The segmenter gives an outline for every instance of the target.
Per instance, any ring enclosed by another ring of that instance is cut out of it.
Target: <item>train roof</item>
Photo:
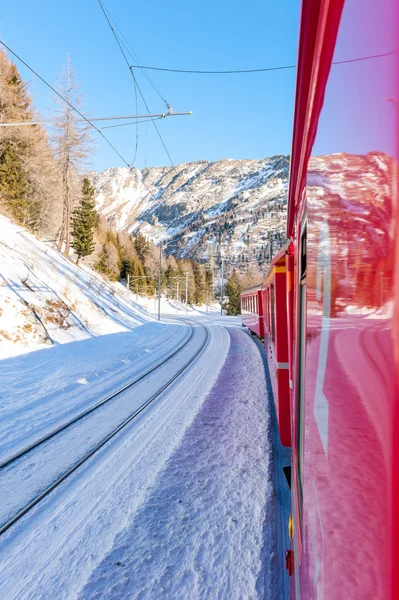
[[[261,290],[263,286],[263,284],[259,284],[259,285],[247,289],[242,291],[241,294],[244,294],[253,293]]]
[[[265,278],[264,283],[262,287],[267,286],[270,282],[271,277],[274,271],[275,266],[283,262],[285,265],[285,255],[293,252],[293,243],[290,239],[279,251],[273,258],[270,266]]]
[[[293,237],[296,211],[302,196],[307,165],[315,137],[319,115],[323,104],[325,90],[333,56],[335,41],[343,5],[343,0],[332,2],[325,0],[304,0],[302,6],[296,86],[293,135],[288,195],[287,218],[287,237]],[[327,32],[321,35],[323,24],[328,21],[329,25]]]

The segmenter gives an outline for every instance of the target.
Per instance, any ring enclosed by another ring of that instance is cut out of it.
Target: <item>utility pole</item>
[[[159,264],[158,285],[158,321],[160,321],[161,301],[161,288],[162,268],[162,244],[160,241],[159,246]]]
[[[127,289],[130,290],[130,274],[127,274]]]
[[[186,271],[186,303],[186,314],[187,316],[188,308],[188,271]]]

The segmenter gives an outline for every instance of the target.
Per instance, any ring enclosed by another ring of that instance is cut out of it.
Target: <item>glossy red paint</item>
[[[249,328],[252,331],[262,339],[264,336],[264,331],[263,308],[261,292],[261,286],[257,286],[241,293],[241,304],[242,324]]]
[[[284,247],[274,258],[263,285],[262,293],[268,316],[268,320],[265,324],[265,345],[275,404],[281,443],[285,446],[290,446],[291,442],[289,374],[288,337],[286,255],[289,247]]]
[[[398,54],[332,66],[332,62],[386,53],[398,49],[398,3],[394,0],[349,0],[345,1],[303,0],[289,197],[288,234],[295,242],[295,256],[286,258],[287,269],[293,270],[294,292],[288,292],[287,302],[293,309],[294,319],[288,326],[293,385],[292,398],[293,481],[292,494],[294,572],[290,597],[296,600],[391,600],[399,598],[398,541],[399,480],[398,347],[399,322],[398,127],[399,77]]]

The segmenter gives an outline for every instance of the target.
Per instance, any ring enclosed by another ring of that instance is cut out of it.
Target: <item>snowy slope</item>
[[[126,331],[153,320],[142,307],[132,301],[133,296],[120,284],[108,284],[101,277],[85,267],[76,266],[73,262],[64,258],[47,244],[39,241],[23,229],[11,223],[7,218],[0,215],[0,358],[18,354],[35,349],[39,349],[56,344],[81,340],[90,337]]]
[[[91,177],[97,193],[97,208],[115,227],[131,232],[140,231],[155,241],[166,238],[173,238],[177,252],[181,257],[189,255],[200,258],[208,248],[200,248],[207,241],[229,245],[230,256],[238,262],[242,254],[251,259],[255,258],[263,262],[269,231],[275,236],[283,238],[284,234],[289,162],[288,156],[278,155],[260,160],[239,160],[225,159],[214,162],[202,161],[181,164],[174,167],[155,167],[144,169],[111,168],[102,173],[92,173]],[[226,220],[233,226],[226,229]]]

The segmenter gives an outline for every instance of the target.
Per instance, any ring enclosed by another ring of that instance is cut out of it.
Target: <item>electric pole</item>
[[[159,264],[158,285],[158,321],[160,321],[161,303],[161,289],[162,269],[162,244],[160,241],[159,246]]]
[[[188,308],[188,271],[185,272],[186,276],[186,314],[187,316]]]

